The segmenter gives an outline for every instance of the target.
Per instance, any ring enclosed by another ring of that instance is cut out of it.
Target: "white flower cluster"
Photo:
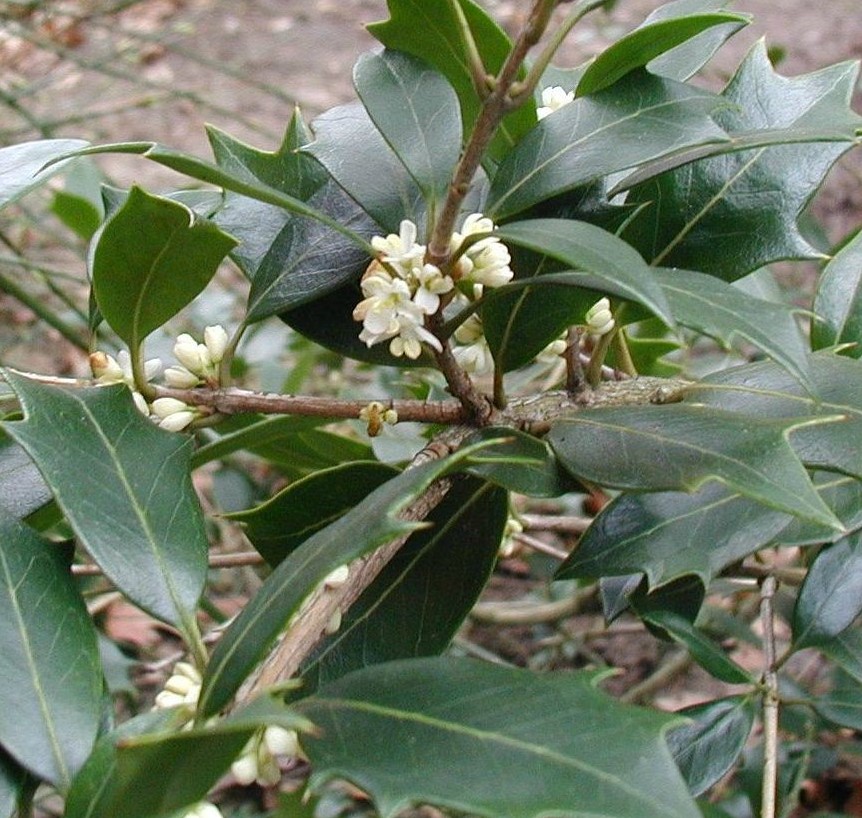
[[[551,86],[543,89],[542,94],[542,105],[537,110],[537,116],[539,120],[567,105],[574,101],[574,91],[567,92],[560,86]]]
[[[467,238],[480,234],[492,233],[496,228],[492,220],[479,213],[474,213],[466,217],[460,232],[455,232],[451,238],[450,250],[457,259],[455,268],[461,291],[476,297],[480,296],[484,287],[495,288],[507,284],[513,278],[513,272],[510,267],[511,257],[507,247],[497,238],[490,235],[473,243],[468,243],[465,250],[461,253],[461,248]],[[464,285],[470,285],[469,290]]]
[[[155,698],[154,709],[184,708],[190,717],[197,706],[202,684],[202,678],[197,669],[189,663],[180,661],[175,666],[163,689]]]
[[[239,784],[246,785],[256,782],[262,786],[273,786],[281,780],[281,771],[278,756],[290,758],[304,757],[299,744],[297,733],[279,726],[271,725],[256,732],[248,742],[240,755],[231,766],[231,771]]]
[[[458,345],[453,349],[453,353],[460,366],[468,373],[478,375],[487,375],[493,370],[493,359],[490,348],[484,335],[481,319],[477,315],[473,314],[455,330],[454,337]]]
[[[587,332],[596,339],[611,332],[616,324],[610,309],[610,301],[606,298],[602,298],[591,307],[587,312],[585,318]]]
[[[180,432],[201,415],[198,409],[174,398],[161,397],[148,404],[144,397],[135,387],[129,352],[121,349],[116,358],[102,351],[96,351],[90,355],[90,367],[97,382],[103,384],[124,383],[131,389],[134,402],[140,412],[151,419],[161,428],[169,431]],[[168,386],[176,388],[194,388],[204,381],[213,384],[217,381],[218,367],[224,356],[229,340],[227,333],[221,325],[207,326],[204,332],[204,343],[199,343],[189,334],[179,334],[173,348],[173,353],[179,363],[164,370],[165,381]],[[145,377],[148,383],[162,373],[162,361],[157,358],[146,361],[144,367]]]

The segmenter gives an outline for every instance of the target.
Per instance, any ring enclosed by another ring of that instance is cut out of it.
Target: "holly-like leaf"
[[[309,722],[270,697],[265,696],[251,702],[248,706],[213,724],[193,729],[166,731],[164,713],[156,712],[135,719],[101,739],[91,759],[76,780],[69,795],[65,814],[66,818],[96,818],[101,815],[116,818],[147,818],[170,815],[201,800],[240,753],[254,732],[261,727],[277,725],[285,729],[301,731],[312,729]]]
[[[22,447],[11,439],[0,428],[0,513],[15,519],[22,519],[46,504],[51,500],[51,491],[33,461]]]
[[[697,796],[703,793],[722,778],[732,767],[743,751],[754,724],[755,708],[750,696],[735,696],[716,700],[677,711],[678,715],[692,719],[691,723],[674,728],[667,733],[668,745],[692,795]]]
[[[725,12],[712,12],[654,18],[621,38],[594,59],[578,82],[576,95],[581,98],[610,86],[635,69],[643,67],[660,56],[713,27],[731,24],[738,28],[748,23],[751,17]]]
[[[10,204],[44,183],[67,165],[70,159],[63,157],[86,146],[88,142],[78,139],[47,139],[28,142],[0,148],[0,208]],[[49,167],[45,165],[52,162]]]
[[[845,357],[826,353],[811,356],[809,368],[813,391],[809,393],[786,369],[770,362],[761,362],[725,370],[711,375],[686,390],[686,399],[701,405],[763,418],[817,418],[840,417],[840,421],[800,427],[791,434],[791,444],[801,460],[811,467],[845,472],[862,480],[862,448],[858,444],[862,430],[862,362]]]
[[[645,494],[624,494],[607,505],[582,537],[577,547],[558,569],[556,577],[560,579],[595,578],[644,572],[651,588],[687,574],[697,575],[705,585],[725,567],[766,545],[787,526],[789,518],[786,513],[765,506],[728,489],[719,483],[712,483],[692,494],[676,492],[660,492]]]
[[[818,645],[836,636],[851,625],[862,610],[862,532],[857,531],[822,550],[817,556],[810,568],[798,596],[792,621],[794,649]]]
[[[445,459],[407,470],[382,485],[340,518],[308,539],[277,566],[258,592],[229,627],[213,652],[204,681],[199,708],[204,715],[212,715],[222,709],[245,678],[265,654],[300,605],[320,584],[329,573],[398,537],[423,527],[423,523],[399,520],[398,513],[419,497],[434,481],[459,464],[474,451],[471,447]]]
[[[746,340],[786,367],[807,389],[812,389],[807,346],[795,317],[796,310],[789,306],[757,298],[712,276],[681,269],[658,269],[653,271],[669,303],[672,314],[680,324],[710,336],[728,346]]]
[[[462,659],[436,658],[393,662],[352,673],[301,702],[297,708],[319,727],[319,735],[302,742],[314,769],[312,785],[316,787],[332,777],[347,778],[369,793],[382,816],[392,816],[413,804],[428,803],[460,812],[497,818],[528,818],[545,815],[627,818],[694,818],[698,815],[661,736],[673,719],[666,714],[623,706],[594,688],[595,676],[581,673],[539,674]],[[410,765],[404,766],[405,752],[409,753]]]
[[[271,566],[275,566],[313,534],[329,525],[359,503],[370,493],[399,472],[396,468],[381,463],[360,461],[318,471],[291,484],[264,503],[249,510],[225,515],[243,526],[245,535]]]
[[[846,531],[852,533],[862,528],[862,482],[854,478],[827,472],[817,472],[813,477],[817,489],[824,501],[842,522]],[[832,543],[841,537],[836,532],[806,521],[795,518],[780,533],[775,539],[776,545],[802,547]]]
[[[840,249],[825,267],[819,281],[813,307],[816,317],[811,326],[811,340],[814,350],[840,344],[854,344],[845,354],[858,358],[862,357],[862,230]]]
[[[403,52],[386,49],[381,53],[369,53],[362,56],[354,67],[353,77],[355,87],[366,110],[378,130],[425,196],[429,209],[436,212],[435,203],[445,198],[461,149],[461,125],[457,96],[449,82],[426,62]]]
[[[58,547],[41,539],[30,529],[0,513],[0,607],[5,613],[0,619],[0,654],[0,744],[26,769],[64,790],[89,754],[98,731],[101,716],[102,676],[95,630]]]
[[[356,102],[330,109],[312,122],[315,140],[302,150],[315,158],[335,180],[385,232],[398,233],[402,219],[409,219],[420,226],[424,225],[425,206],[420,188],[378,130],[363,106]]]
[[[192,443],[189,437],[161,431],[137,411],[125,386],[80,389],[49,386],[9,372],[5,376],[18,394],[26,412],[26,421],[5,424],[6,431],[25,448],[40,470],[80,541],[115,585],[149,613],[184,630],[193,619],[207,572],[207,545],[202,514],[188,474]]]
[[[728,137],[708,116],[720,101],[718,97],[690,86],[664,79],[636,70],[612,87],[587,98],[580,98],[544,118],[502,162],[492,182],[486,212],[499,220],[523,211],[551,197],[688,146],[725,141]]]
[[[744,495],[773,508],[841,530],[843,526],[823,502],[809,480],[806,472],[787,440],[789,432],[807,421],[780,421],[740,415],[711,408],[677,403],[664,406],[612,407],[581,411],[551,427],[548,440],[561,461],[574,475],[609,487],[653,491],[679,490],[695,491],[710,480],[717,480]]]
[[[108,221],[100,232],[93,252],[92,265],[93,288],[97,305],[104,319],[134,352],[148,335],[175,315],[205,288],[236,241],[210,222],[197,220],[189,208],[168,198],[153,196],[134,186],[123,205]]]
[[[715,121],[730,134],[780,128],[820,128],[823,121],[846,132],[843,142],[784,145],[747,150],[703,160],[669,172],[631,191],[629,201],[651,203],[626,234],[654,264],[700,270],[732,281],[773,261],[791,258],[817,258],[821,255],[801,236],[796,220],[832,165],[853,143],[862,120],[848,108],[858,68],[849,62],[797,77],[785,79],[774,72],[762,41],[755,46],[721,96],[728,104],[715,111]]]
[[[485,586],[495,563],[509,508],[507,492],[480,479],[457,480],[443,501],[428,517],[432,527],[413,534],[345,615],[338,633],[321,645],[302,671],[306,689],[314,689],[354,670],[396,659],[437,655],[445,650]]]
[[[367,30],[387,48],[411,54],[434,66],[449,81],[458,96],[465,139],[471,133],[482,103],[473,81],[467,49],[460,33],[459,19],[448,0],[387,0],[390,20],[369,25]],[[466,19],[487,73],[494,75],[500,70],[513,44],[500,26],[474,0],[457,0]],[[536,122],[535,104],[530,102],[507,114],[490,143],[488,152],[492,161],[499,161]]]

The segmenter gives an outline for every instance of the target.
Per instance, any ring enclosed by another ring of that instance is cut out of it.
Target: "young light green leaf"
[[[134,602],[158,618],[185,630],[193,619],[207,572],[207,544],[201,511],[188,473],[192,439],[160,430],[138,412],[126,387],[72,388],[49,386],[7,371],[6,378],[19,395],[26,412],[26,421],[5,424],[6,431],[26,449],[41,471],[77,536],[111,581]]]
[[[692,723],[673,728],[667,734],[668,745],[692,795],[697,796],[702,794],[729,772],[744,749],[754,724],[755,714],[754,702],[750,696],[734,696],[713,701],[676,711],[678,715],[692,719]]]
[[[330,572],[399,537],[421,528],[424,524],[399,519],[398,514],[425,491],[432,482],[460,463],[473,449],[467,449],[454,456],[407,470],[382,485],[340,518],[308,539],[277,566],[258,592],[229,627],[213,652],[204,681],[199,707],[202,714],[211,715],[222,709],[242,682],[264,655],[306,598],[312,593]]]
[[[786,368],[809,390],[813,389],[809,364],[807,347],[794,314],[799,311],[788,306],[758,299],[712,276],[681,269],[654,269],[653,274],[657,279],[669,303],[672,314],[680,324],[708,335],[728,345],[743,340],[753,344]]]
[[[790,431],[805,424],[804,420],[774,420],[742,415],[700,406],[677,403],[664,406],[612,407],[581,411],[551,427],[548,439],[560,460],[574,475],[609,487],[651,491],[695,491],[710,480],[717,480],[743,495],[776,509],[841,530],[843,526],[820,498],[787,440]]]
[[[699,270],[732,281],[772,261],[793,258],[817,258],[821,256],[801,235],[796,220],[837,158],[854,144],[861,119],[848,108],[856,78],[857,65],[845,63],[797,77],[786,78],[774,73],[763,42],[758,43],[721,96],[728,104],[717,110],[714,120],[730,134],[794,127],[822,131],[822,122],[828,122],[831,130],[844,130],[844,141],[824,145],[816,135],[813,144],[780,145],[742,151],[703,160],[665,174],[630,191],[629,201],[652,203],[624,234],[655,264]]]
[[[456,482],[442,502],[427,518],[433,527],[414,533],[345,615],[338,633],[322,644],[303,669],[304,691],[311,691],[352,671],[391,660],[440,654],[445,650],[485,586],[495,563],[509,508],[507,492],[478,479],[464,479]]]
[[[644,24],[621,38],[594,59],[581,78],[575,95],[581,97],[596,93],[613,84],[633,70],[644,67],[656,58],[715,26],[732,24],[739,28],[750,21],[750,16],[723,12],[709,13],[695,13],[683,16],[655,20]]]
[[[385,482],[399,473],[396,468],[377,462],[358,461],[317,471],[291,484],[264,503],[249,510],[225,515],[243,526],[244,532],[254,546],[273,567],[277,565],[307,539],[339,518]]]
[[[623,494],[605,507],[579,541],[578,546],[556,571],[559,579],[596,578],[644,572],[651,588],[687,574],[697,575],[705,585],[725,567],[765,546],[787,526],[790,515],[763,505],[728,489],[719,483],[704,485],[697,493],[661,492],[642,494]]]
[[[64,158],[67,154],[85,147],[88,143],[84,140],[76,139],[47,139],[28,142],[0,148],[0,208],[10,204],[41,185],[65,167],[72,159]]]
[[[813,389],[810,393],[786,369],[771,362],[760,362],[717,372],[686,389],[686,400],[732,412],[772,419],[843,417],[840,422],[817,424],[796,429],[791,435],[791,444],[802,461],[811,467],[844,472],[862,479],[862,448],[858,444],[862,431],[862,362],[827,352],[811,356],[809,368]]]
[[[543,815],[621,818],[695,818],[699,813],[674,765],[661,735],[673,719],[666,714],[623,706],[594,688],[595,675],[579,673],[539,674],[462,659],[438,658],[392,662],[352,673],[301,702],[297,708],[319,727],[319,734],[302,742],[314,769],[311,785],[317,787],[332,777],[347,778],[369,793],[383,818],[389,818],[412,804],[427,803],[465,813],[496,818],[532,818]],[[409,750],[411,764],[403,765],[405,749]]]
[[[449,82],[426,62],[403,52],[386,49],[381,53],[366,53],[354,65],[353,79],[357,92],[367,112],[377,129],[423,193],[430,211],[437,212],[434,203],[445,198],[461,149],[462,126],[459,114],[458,97]]]
[[[95,631],[82,599],[57,546],[41,539],[30,529],[0,513],[0,607],[4,612],[0,625],[0,743],[25,769],[65,790],[90,752],[100,725],[102,694],[102,676]]]
[[[424,225],[425,206],[420,188],[378,130],[363,106],[357,102],[329,109],[312,123],[316,139],[302,150],[316,159],[336,181],[385,232],[397,233],[402,219],[409,219],[420,226],[420,232]]]
[[[816,317],[811,326],[811,341],[814,349],[849,343],[854,345],[844,353],[856,358],[862,357],[862,230],[854,235],[835,255],[825,267],[819,281],[813,307]]]
[[[109,219],[100,233],[93,252],[92,263],[93,288],[98,307],[104,319],[134,352],[139,349],[145,337],[170,319],[202,291],[212,278],[221,262],[237,241],[209,222],[196,220],[191,210],[179,203],[163,197],[153,196],[134,186],[122,207]]]
[[[674,152],[684,147],[725,141],[728,137],[708,116],[720,101],[718,97],[692,87],[637,71],[622,79],[615,87],[590,97],[579,99],[544,118],[502,162],[492,182],[486,212],[498,220],[523,211],[549,198],[609,175]]]
[[[451,84],[459,98],[465,139],[471,133],[482,102],[473,80],[468,52],[461,34],[459,19],[449,0],[387,0],[391,19],[370,25],[367,30],[387,48],[411,54],[434,66]],[[499,71],[513,46],[510,39],[488,13],[472,0],[458,0],[487,73],[494,75]],[[489,157],[498,163],[536,122],[535,105],[530,100],[526,104],[507,114],[489,146]]]
[[[793,636],[794,649],[816,646],[836,636],[849,627],[862,611],[862,532],[858,531],[820,551],[810,568],[798,596],[792,620]]]

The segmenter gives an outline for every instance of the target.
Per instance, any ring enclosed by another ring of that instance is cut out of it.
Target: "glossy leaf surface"
[[[65,790],[75,772],[89,755],[100,724],[102,695],[102,676],[95,631],[84,604],[58,548],[37,536],[31,529],[0,514],[0,608],[5,612],[0,621],[0,741],[18,762],[33,773]]]
[[[762,41],[753,49],[721,96],[730,104],[717,110],[715,120],[729,133],[792,127],[819,127],[823,121],[846,131],[845,143],[819,143],[765,147],[706,159],[670,172],[632,191],[631,201],[652,203],[626,234],[654,264],[700,270],[732,281],[772,261],[791,258],[815,258],[820,255],[801,235],[796,220],[834,162],[852,143],[861,120],[851,112],[848,105],[857,69],[849,62],[799,77],[785,78],[774,72]]]
[[[358,60],[353,71],[354,85],[365,108],[378,130],[421,190],[429,204],[444,199],[460,154],[462,129],[457,96],[448,81],[427,63],[408,54],[387,49],[380,53],[367,53]]]
[[[0,148],[0,208],[12,203],[30,191],[40,186],[50,178],[62,170],[69,160],[54,161],[48,168],[44,165],[73,151],[79,150],[88,144],[85,140],[75,139],[45,139]]]
[[[858,358],[862,357],[862,232],[858,232],[849,242],[838,251],[825,267],[819,281],[813,308],[816,318],[812,322],[811,332],[812,346],[816,349],[839,344],[854,344],[845,354]]]
[[[842,356],[821,353],[810,357],[809,369],[813,390],[810,394],[786,369],[769,362],[761,362],[721,371],[711,375],[686,390],[686,399],[702,405],[762,418],[842,418],[839,420],[795,429],[790,436],[791,445],[802,461],[811,467],[841,471],[862,479],[862,448],[856,444],[862,434],[862,363]]]
[[[414,55],[432,65],[446,77],[456,91],[460,104],[465,138],[471,132],[481,105],[481,100],[473,84],[467,51],[459,31],[458,19],[449,0],[386,0],[391,19],[368,26],[369,32],[388,48]],[[501,68],[511,48],[511,41],[495,21],[474,0],[458,0],[474,39],[486,71],[494,74]],[[489,146],[490,158],[498,162],[535,123],[535,106],[529,101],[506,116]]]
[[[656,58],[715,26],[731,24],[738,26],[746,24],[749,19],[745,16],[724,12],[711,13],[700,13],[654,20],[646,23],[618,40],[594,59],[580,79],[577,89],[577,96],[581,97],[593,94],[611,85],[633,70],[644,67]]]
[[[314,535],[282,561],[227,630],[213,652],[204,682],[200,703],[201,712],[208,715],[218,712],[228,701],[247,675],[262,658],[304,600],[330,572],[390,541],[420,528],[423,524],[398,519],[397,514],[422,494],[433,481],[447,472],[460,459],[450,458],[408,470],[385,483],[335,522]]]
[[[264,503],[249,510],[226,515],[243,526],[245,534],[270,565],[275,566],[308,538],[340,517],[363,500],[370,493],[398,473],[397,469],[378,462],[357,462],[318,471],[291,484]]]
[[[788,432],[796,423],[741,416],[701,406],[673,404],[665,406],[617,407],[580,411],[571,418],[555,423],[548,436],[549,442],[564,465],[575,475],[608,487],[653,491],[678,490],[695,491],[710,480],[717,480],[748,497],[776,509],[842,530],[842,526],[818,496],[801,464],[787,440]]]
[[[723,141],[728,137],[708,116],[720,99],[698,89],[637,71],[624,78],[612,88],[587,98],[581,98],[545,117],[503,161],[492,182],[487,210],[497,220],[514,215],[551,197],[617,172],[677,151],[683,147]]]
[[[0,513],[10,518],[22,519],[48,502],[52,498],[51,491],[33,461],[22,447],[11,439],[0,428]]]
[[[151,195],[134,186],[123,205],[106,223],[100,232],[92,257],[93,288],[98,307],[104,319],[133,351],[138,349],[144,338],[175,315],[204,289],[229,251],[237,242],[209,221],[198,221],[187,207],[170,199]]]
[[[836,636],[851,625],[862,610],[862,533],[857,532],[820,551],[810,568],[798,596],[792,622],[794,647],[798,649],[817,645]]]
[[[314,689],[349,672],[391,660],[436,655],[444,651],[483,590],[495,563],[509,508],[508,493],[481,480],[470,478],[456,481],[444,500],[427,518],[433,527],[414,533],[357,601],[345,614],[337,634],[321,645],[302,672],[305,683]]]
[[[802,383],[812,389],[807,347],[794,314],[796,310],[788,306],[759,299],[712,276],[681,269],[657,269],[653,274],[657,278],[668,301],[674,318],[681,324],[710,336],[729,346],[745,341],[755,346],[784,366]]]
[[[391,816],[412,804],[429,803],[461,812],[498,818],[530,818],[541,815],[580,816],[611,816],[618,818],[693,818],[698,815],[661,736],[673,717],[621,705],[595,689],[589,674],[538,674],[461,659],[439,658],[393,662],[356,672],[328,686],[298,706],[321,730],[321,736],[303,743],[314,767],[313,786],[333,777],[346,777],[371,795],[382,816]],[[409,752],[410,765],[404,766],[405,752]]]
[[[78,537],[106,574],[130,599],[158,618],[182,628],[193,617],[207,572],[207,546],[201,511],[189,477],[190,437],[161,431],[139,413],[124,385],[86,389],[48,386],[11,373],[5,373],[26,409],[26,421],[6,425],[7,431],[30,453]]]
[[[692,795],[700,795],[721,779],[732,767],[743,751],[754,724],[755,714],[754,702],[748,697],[738,696],[716,700],[677,711],[678,715],[693,719],[692,723],[673,728],[667,735],[668,745]]]

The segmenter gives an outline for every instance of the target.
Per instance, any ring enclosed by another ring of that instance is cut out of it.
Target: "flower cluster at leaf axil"
[[[164,688],[156,695],[154,709],[183,708],[191,717],[197,705],[202,685],[202,677],[194,666],[186,662],[180,661],[174,667],[171,675],[166,682]]]
[[[182,431],[201,415],[200,410],[173,397],[160,397],[149,403],[136,388],[129,352],[121,349],[116,358],[100,350],[90,355],[90,365],[94,376],[100,384],[125,383],[130,389],[136,406],[142,414],[149,417],[161,428],[175,432]],[[164,369],[163,375],[167,386],[180,389],[194,388],[204,382],[213,385],[217,383],[219,365],[223,358],[229,342],[228,333],[219,325],[205,327],[203,343],[199,343],[189,334],[179,334],[172,350],[179,364]],[[162,361],[158,358],[145,361],[144,376],[148,383],[162,374]]]
[[[547,116],[574,101],[574,91],[567,92],[560,86],[545,87],[542,91],[542,106],[537,108],[537,116],[539,120],[543,119]]]
[[[256,732],[248,742],[238,758],[231,764],[231,771],[239,784],[246,785],[256,782],[262,786],[273,786],[281,780],[281,769],[279,758],[289,759],[304,758],[296,732],[274,725],[270,725]]]
[[[378,257],[369,265],[360,283],[364,299],[354,308],[353,317],[364,325],[358,337],[369,347],[388,340],[390,353],[396,357],[419,358],[424,342],[437,351],[442,351],[441,341],[425,327],[425,319],[439,311],[442,305],[460,295],[470,300],[480,297],[484,287],[500,287],[512,279],[509,251],[497,237],[490,236],[464,244],[467,238],[480,233],[491,233],[494,229],[494,222],[475,212],[466,218],[460,232],[453,233],[450,248],[455,261],[450,272],[446,273],[436,266],[426,262],[426,246],[417,242],[418,228],[412,221],[402,220],[399,233],[373,237],[370,242]]]
[[[585,317],[586,327],[588,334],[597,338],[609,333],[615,328],[615,322],[610,307],[610,301],[606,298],[602,298],[593,305],[587,312]]]

